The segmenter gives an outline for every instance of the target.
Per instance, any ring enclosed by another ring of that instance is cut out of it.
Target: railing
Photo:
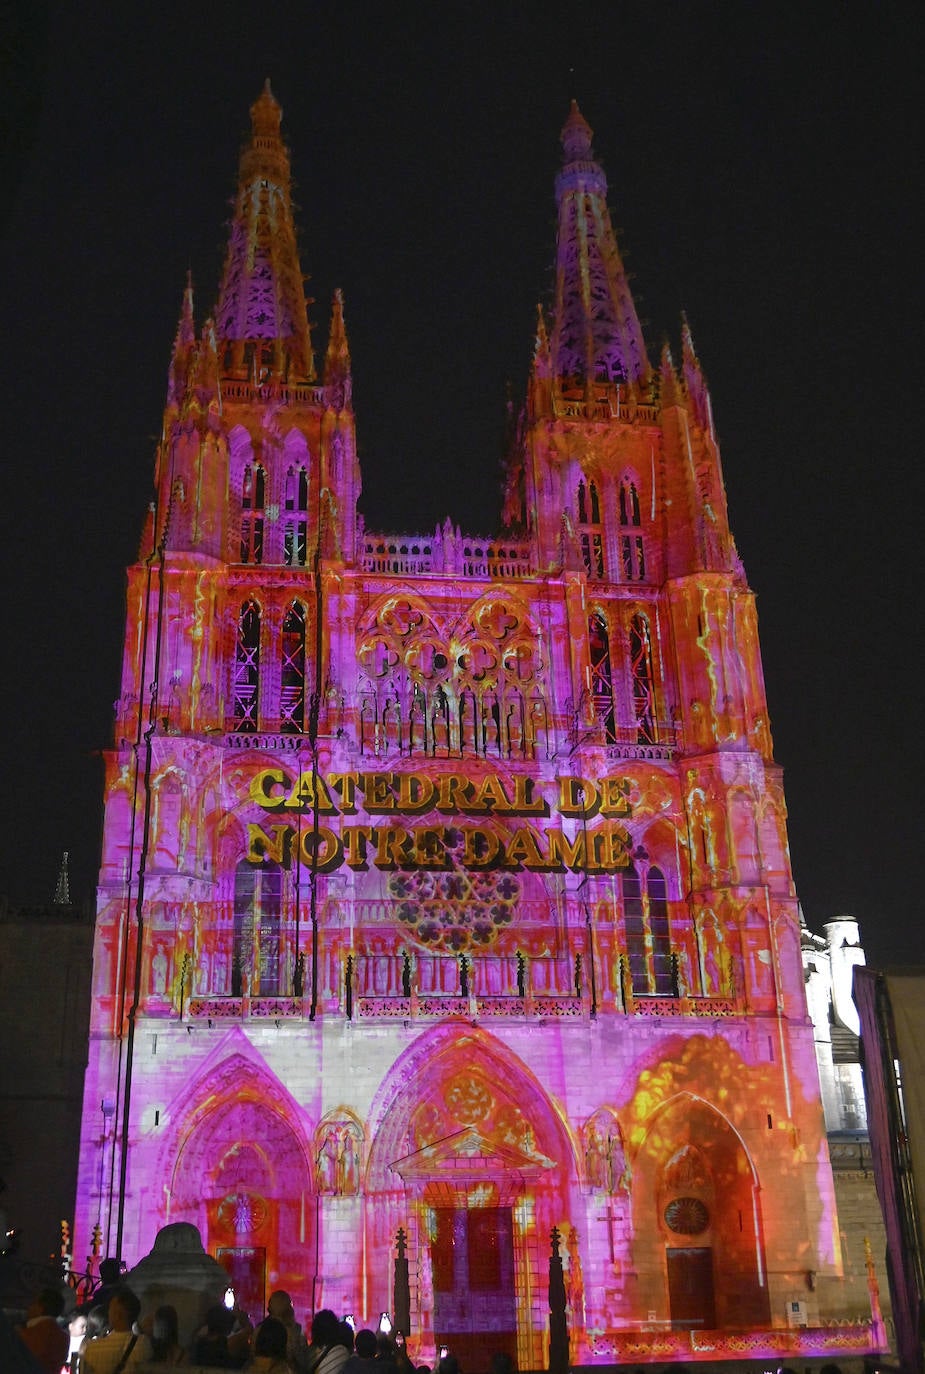
[[[604,382],[593,384],[590,398],[577,388],[565,387],[556,398],[555,406],[557,415],[567,418],[598,419],[619,419],[630,424],[636,421],[646,423],[657,423],[660,409],[656,404],[639,402],[633,395],[628,395],[622,385]]]
[[[675,1018],[689,1016],[711,1019],[740,1016],[742,1010],[734,997],[707,997],[634,995],[628,999],[627,1010],[638,1016]]]
[[[530,544],[525,542],[487,540],[476,536],[442,535],[439,530],[431,535],[406,534],[392,535],[366,533],[359,561],[364,572],[397,575],[443,574],[473,578],[506,580],[527,577],[532,573]]]
[[[300,733],[237,732],[231,729],[225,733],[223,741],[224,747],[232,749],[289,752],[297,752],[308,747],[307,734]]]
[[[619,726],[616,731],[616,738],[606,743],[607,756],[614,759],[634,759],[648,761],[667,761],[673,758],[678,748],[678,731],[675,725],[657,721],[654,732],[657,737],[654,741],[639,740],[636,729],[631,727]]]
[[[300,403],[315,405],[323,405],[326,399],[324,387],[315,385],[301,385],[273,383],[254,384],[247,380],[235,380],[222,378],[220,385],[223,400],[266,402],[277,399],[287,404]]]
[[[600,1363],[627,1364],[657,1362],[741,1360],[772,1359],[776,1356],[807,1357],[839,1354],[844,1357],[872,1354],[884,1349],[876,1323],[864,1318],[855,1318],[822,1326],[773,1328],[738,1332],[698,1330],[685,1331],[654,1323],[644,1328],[587,1336],[573,1355],[577,1363]]]

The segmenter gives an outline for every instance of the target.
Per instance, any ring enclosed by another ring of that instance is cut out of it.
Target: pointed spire
[[[290,160],[280,132],[282,111],[267,81],[251,110],[252,136],[241,152],[237,193],[215,319],[217,337],[226,366],[240,376],[249,376],[254,370],[259,380],[294,378],[313,380],[315,376],[302,275],[297,249],[291,198]]]
[[[596,380],[648,383],[651,371],[640,326],[607,208],[607,178],[592,154],[591,130],[574,99],[561,135],[565,163],[556,180],[558,212],[555,318],[551,354],[556,373],[563,381],[580,382],[587,387]]]
[[[541,305],[537,304],[537,322],[533,356],[533,370],[536,377],[541,378],[548,378],[551,374],[551,361],[549,340],[544,313]]]
[[[682,314],[681,338],[682,342],[682,373],[688,396],[692,404],[693,412],[697,421],[703,428],[712,429],[711,407],[706,379],[695,351],[691,333],[686,315]]]
[[[351,375],[351,361],[344,319],[342,290],[339,288],[334,291],[328,344],[324,364],[324,385],[330,387],[342,386],[345,391],[345,396],[349,399]]]
[[[54,905],[70,905],[68,864],[69,852],[64,850],[57,880],[54,898]]]
[[[681,403],[681,393],[669,343],[666,340],[663,345],[660,362],[660,402],[663,409],[671,406],[675,406]]]
[[[194,409],[203,414],[214,407],[221,409],[218,345],[214,322],[211,318],[205,322],[200,339],[192,356],[185,399],[184,412]]]
[[[168,377],[167,404],[178,404],[183,396],[189,371],[191,357],[195,347],[195,331],[193,289],[191,272],[188,271],[172,353]]]

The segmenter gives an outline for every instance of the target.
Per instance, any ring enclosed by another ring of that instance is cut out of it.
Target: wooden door
[[[516,1360],[516,1308],[514,1284],[513,1220],[511,1208],[436,1209],[436,1232],[432,1247],[434,1298],[434,1325],[436,1346],[446,1345],[467,1374],[481,1374],[489,1369],[492,1354],[503,1351]]]
[[[712,1249],[707,1247],[668,1248],[667,1261],[671,1326],[679,1329],[715,1329],[715,1312]]]

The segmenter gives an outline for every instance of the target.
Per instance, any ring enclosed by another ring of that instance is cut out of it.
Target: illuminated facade
[[[773,762],[753,600],[731,537],[707,386],[686,326],[679,369],[667,352],[651,367],[606,207],[606,182],[576,106],[563,129],[555,306],[538,324],[526,407],[509,463],[502,534],[470,538],[448,522],[428,534],[373,534],[362,519],[344,308],[336,295],[321,375],[316,373],[293,225],[279,107],[267,88],[254,105],[216,310],[197,332],[188,288],[172,356],[152,512],[128,586],[124,671],[109,762],[75,1253],[100,1222],[103,1248],[139,1258],[165,1222],[193,1221],[254,1312],[274,1286],[292,1291],[298,1312],[325,1305],[368,1319],[394,1309],[423,1359],[445,1340],[473,1371],[492,1349],[508,1348],[526,1369],[546,1359],[550,1233],[559,1228],[573,1361],[609,1362],[632,1342],[633,1359],[867,1348],[866,1327],[799,1333],[793,1322],[848,1317],[811,1026],[807,1016],[780,770]],[[395,1278],[396,1245],[408,1258],[408,1293]]]

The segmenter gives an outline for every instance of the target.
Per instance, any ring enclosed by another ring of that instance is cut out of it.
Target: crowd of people
[[[36,1295],[15,1335],[28,1361],[21,1367],[45,1374],[128,1374],[148,1365],[234,1370],[250,1374],[433,1374],[429,1365],[415,1365],[407,1355],[403,1333],[355,1329],[351,1319],[342,1319],[326,1308],[314,1313],[308,1337],[297,1320],[289,1293],[279,1290],[270,1296],[266,1315],[255,1328],[244,1312],[218,1303],[207,1310],[205,1321],[188,1344],[181,1342],[176,1308],[164,1304],[142,1317],[142,1305],[134,1291],[115,1275],[106,1276],[90,1302],[64,1317],[65,1299],[61,1289],[45,1288]],[[461,1374],[457,1360],[450,1353],[442,1354],[435,1374]],[[492,1360],[492,1374],[513,1374],[511,1362],[505,1355]]]

